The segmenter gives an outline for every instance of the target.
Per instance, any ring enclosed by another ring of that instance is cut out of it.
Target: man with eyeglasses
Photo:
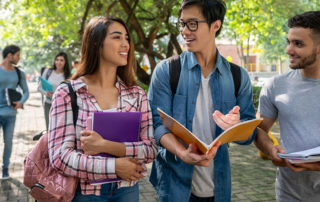
[[[231,201],[231,174],[228,153],[228,146],[218,144],[206,154],[199,153],[197,148],[194,144],[184,145],[163,125],[156,109],[158,107],[177,120],[204,142],[209,144],[226,129],[242,121],[256,118],[252,101],[252,89],[248,73],[243,69],[239,67],[240,85],[237,97],[235,93],[234,80],[230,64],[225,58],[220,55],[217,49],[215,40],[221,30],[226,10],[224,2],[217,0],[183,0],[179,12],[179,19],[178,26],[187,46],[187,50],[180,55],[181,70],[178,85],[175,93],[171,92],[169,66],[167,59],[158,64],[153,74],[148,95],[153,114],[155,137],[159,147],[159,153],[153,164],[150,179],[158,193],[160,201],[175,201],[179,202],[192,201],[221,201],[226,202]],[[247,141],[239,142],[241,144],[250,144],[255,136],[255,132]]]

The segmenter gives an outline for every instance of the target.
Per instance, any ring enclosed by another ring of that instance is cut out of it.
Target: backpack
[[[18,78],[17,88],[19,85],[21,87],[22,86],[21,83],[21,71],[18,67],[14,67],[15,70],[17,74]]]
[[[48,68],[48,69],[44,78],[47,80],[48,80],[48,79],[52,73],[53,72],[53,68]]]
[[[181,68],[180,56],[179,55],[173,56],[168,59],[169,67],[170,83],[171,91],[173,96],[172,96],[173,98],[176,92],[176,91],[180,76]],[[233,78],[234,84],[234,89],[235,89],[234,93],[235,97],[237,97],[241,83],[241,70],[239,66],[234,64],[235,63],[230,63],[230,67]]]
[[[24,175],[23,184],[31,189],[30,193],[37,201],[50,202],[56,202],[61,201],[66,202],[71,201],[74,197],[75,193],[78,183],[79,179],[75,177],[70,176],[66,176],[60,173],[54,168],[51,166],[49,158],[48,149],[48,133],[44,134],[35,146],[25,159],[24,164]],[[76,127],[76,123],[78,115],[78,107],[76,101],[77,97],[71,86],[70,82],[62,82],[67,84],[69,89],[69,95],[71,99],[71,103],[73,115],[73,119],[74,127]]]

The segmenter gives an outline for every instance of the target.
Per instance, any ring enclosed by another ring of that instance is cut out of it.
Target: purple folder
[[[93,130],[100,134],[103,138],[111,141],[120,142],[135,142],[139,141],[140,130],[141,116],[141,112],[94,112],[92,119]],[[113,179],[107,179],[95,181],[91,181],[89,184],[94,185],[113,182],[122,180],[118,177]],[[108,154],[104,153],[97,154],[104,157],[113,156]]]

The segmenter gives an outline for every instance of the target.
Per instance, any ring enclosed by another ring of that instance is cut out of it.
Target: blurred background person
[[[44,112],[46,125],[46,129],[48,130],[49,116],[49,111],[51,107],[52,97],[54,92],[60,83],[65,80],[69,78],[71,74],[70,75],[70,71],[69,64],[67,54],[64,52],[59,52],[55,57],[54,62],[52,67],[44,70],[41,76],[45,79],[51,84],[53,88],[53,92],[48,92],[43,90],[41,83],[42,82],[39,82],[38,91],[45,96],[44,103]]]
[[[20,48],[14,45],[10,45],[5,47],[2,53],[3,57],[3,61],[0,65],[0,126],[3,130],[4,148],[3,155],[2,178],[5,179],[9,178],[9,168],[10,158],[12,150],[12,142],[14,131],[17,109],[22,108],[29,96],[28,87],[26,81],[25,73],[14,66],[19,62],[20,58]],[[15,89],[19,86],[23,92],[20,101],[14,102],[14,106],[9,106],[6,99],[5,90],[6,88]]]
[[[78,67],[79,63],[79,61],[75,60],[72,65],[71,75],[72,74],[73,75],[76,71]]]

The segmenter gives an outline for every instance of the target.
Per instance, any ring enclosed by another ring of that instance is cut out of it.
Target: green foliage
[[[299,13],[305,12],[309,10],[314,10],[319,9],[319,1],[313,0],[292,0],[288,1],[278,0],[229,0],[227,3],[227,11],[224,29],[225,29],[223,33],[225,37],[234,40],[240,47],[239,57],[242,57],[246,54],[245,49],[250,45],[255,45],[260,47],[263,51],[263,55],[264,59],[270,62],[274,62],[286,57],[285,49],[286,45],[286,34],[288,30],[287,23],[287,19]],[[245,66],[246,62],[243,57],[243,64]]]
[[[60,51],[68,52],[71,61],[79,58],[83,26],[91,17],[99,15],[110,15],[120,17],[126,21],[132,34],[137,53],[138,60],[141,61],[143,56],[147,55],[152,71],[156,63],[156,58],[161,59],[171,54],[172,47],[168,46],[170,37],[179,35],[174,25],[177,20],[179,7],[181,0],[66,0],[0,0],[0,47],[10,44],[18,44],[22,49],[22,55],[20,64],[25,67],[27,72],[32,72],[40,67],[52,65],[55,54]],[[288,30],[286,23],[288,18],[296,14],[309,10],[318,10],[320,6],[319,0],[292,0],[288,1],[280,0],[226,0],[227,6],[227,13],[222,33],[224,37],[235,40],[242,48],[242,57],[249,44],[257,44],[263,49],[264,59],[274,62],[280,58],[285,58],[286,34]],[[129,6],[126,11],[125,5]]]
[[[259,102],[260,90],[261,92],[262,87],[253,85],[252,87],[253,89],[253,102],[255,110],[257,111]]]
[[[138,80],[138,84],[147,94],[149,86],[143,83]]]

